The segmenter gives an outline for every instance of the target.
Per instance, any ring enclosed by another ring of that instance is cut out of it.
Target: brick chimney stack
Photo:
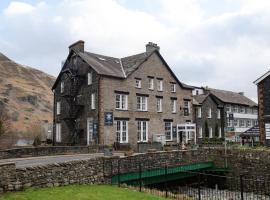
[[[73,50],[77,52],[84,52],[84,41],[82,40],[80,40],[74,43],[69,46],[69,53],[72,49]]]
[[[152,42],[148,42],[148,44],[146,44],[146,52],[150,52],[156,50],[158,50],[159,52],[160,48],[157,44],[156,44]]]

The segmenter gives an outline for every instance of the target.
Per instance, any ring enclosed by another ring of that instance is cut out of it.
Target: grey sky
[[[144,51],[145,45],[148,41],[156,42],[161,48],[161,52],[168,63],[176,73],[180,80],[188,84],[211,87],[236,91],[243,91],[252,99],[256,100],[256,87],[252,82],[269,69],[270,57],[270,50],[269,46],[270,40],[270,1],[266,0],[161,0],[140,0],[136,1],[130,0],[78,0],[44,1],[29,0],[25,1],[0,1],[0,51],[20,63],[35,67],[57,77],[62,62],[68,54],[68,45],[79,39],[85,40],[88,51],[119,57],[122,57]]]

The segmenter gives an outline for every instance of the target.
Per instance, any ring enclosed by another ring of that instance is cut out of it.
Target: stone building
[[[69,54],[53,87],[54,95],[54,130],[53,139],[55,145],[63,145],[78,144],[83,145],[100,144],[111,145],[115,144],[122,145],[129,145],[136,149],[138,142],[151,142],[151,141],[164,138],[167,143],[171,143],[176,142],[177,137],[176,128],[178,124],[184,125],[192,122],[192,88],[179,81],[162,56],[159,51],[159,47],[153,43],[146,44],[146,52],[122,58],[116,58],[88,52],[84,50],[84,41],[79,41],[69,46]],[[193,138],[195,133],[189,138]]]
[[[194,87],[193,94],[194,119],[197,126],[197,136],[201,141],[203,137],[204,138],[224,138],[225,135],[227,140],[236,141],[240,141],[240,137],[239,135],[257,124],[257,120],[258,116],[257,111],[257,104],[245,96],[242,92],[238,93],[229,91],[214,89],[205,87]]]
[[[258,95],[259,117],[260,137],[260,142],[265,145],[270,146],[270,71],[269,71],[263,75],[255,81],[253,82],[257,85]]]

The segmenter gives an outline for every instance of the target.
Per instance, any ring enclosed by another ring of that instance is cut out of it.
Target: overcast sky
[[[257,99],[256,88],[253,81],[270,69],[270,0],[149,0],[58,0],[38,1],[32,0],[16,1],[0,0],[0,51],[17,62],[37,68],[55,76],[59,73],[62,61],[67,55],[69,45],[79,39],[84,40],[88,51],[118,57],[122,57],[145,51],[145,44],[150,41],[157,43],[161,48],[161,53],[181,81],[191,85],[204,86],[235,91],[244,91],[246,95],[255,100]]]

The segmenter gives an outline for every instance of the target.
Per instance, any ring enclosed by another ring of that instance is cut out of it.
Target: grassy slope
[[[1,197],[0,196],[0,200],[58,200],[127,200],[125,199],[132,200],[160,200],[165,199],[151,195],[130,190],[131,189],[120,188],[112,186],[100,185],[76,185],[74,186],[70,186],[50,188],[36,189],[31,189],[21,192],[12,193],[8,193]]]

